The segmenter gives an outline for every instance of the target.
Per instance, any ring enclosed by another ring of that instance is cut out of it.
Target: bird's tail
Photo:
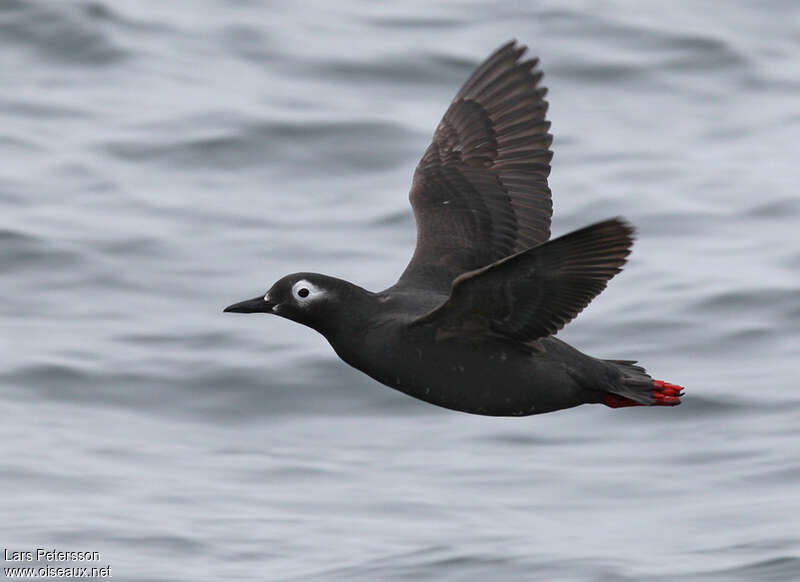
[[[655,380],[647,373],[643,367],[636,365],[636,361],[620,360],[605,360],[617,367],[623,374],[618,386],[609,391],[604,392],[602,402],[607,406],[614,408],[633,406],[675,406],[681,403],[680,398],[683,394],[683,387],[678,385],[660,380]]]

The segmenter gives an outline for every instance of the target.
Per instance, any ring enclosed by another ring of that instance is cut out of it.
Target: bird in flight
[[[632,245],[634,229],[621,218],[608,219],[550,240],[552,205],[547,179],[552,156],[547,107],[538,59],[522,59],[527,48],[512,41],[495,50],[469,77],[448,107],[415,171],[409,196],[416,220],[417,240],[413,257],[395,285],[375,293],[347,281],[318,273],[301,272],[282,277],[263,295],[226,307],[225,312],[274,314],[313,328],[325,337],[342,360],[385,385],[432,404],[469,413],[498,416],[526,416],[597,402],[613,408],[633,406],[671,406],[679,404],[683,387],[653,378],[634,361],[600,359],[584,354],[553,335],[578,315],[622,268]]]

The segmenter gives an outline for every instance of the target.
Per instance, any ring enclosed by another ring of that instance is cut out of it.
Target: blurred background
[[[797,138],[800,127],[800,9],[795,2],[563,2],[283,2],[248,0],[1,1],[0,6],[0,410],[0,542],[7,550],[98,550],[116,580],[303,580],[792,581],[800,579],[800,477],[798,357],[800,353],[800,255]],[[482,418],[439,409],[392,391],[347,367],[315,332],[278,318],[222,316],[224,305],[261,293],[283,274],[310,269],[345,278],[377,291],[393,284],[412,253],[416,230],[406,197],[413,169],[452,96],[480,60],[512,37],[542,58],[553,126],[554,235],[618,214],[637,225],[638,239],[626,271],[559,337],[597,357],[639,359],[655,377],[686,385],[685,405],[672,409],[610,409],[592,406],[524,419]]]

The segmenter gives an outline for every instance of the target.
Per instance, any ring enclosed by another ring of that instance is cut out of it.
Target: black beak
[[[266,300],[261,296],[250,299],[225,307],[224,312],[243,313],[271,313],[275,303]]]

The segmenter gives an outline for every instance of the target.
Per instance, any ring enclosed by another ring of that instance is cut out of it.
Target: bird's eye
[[[302,298],[304,298],[308,296],[310,291],[306,288],[300,288],[297,292],[298,296]]]

